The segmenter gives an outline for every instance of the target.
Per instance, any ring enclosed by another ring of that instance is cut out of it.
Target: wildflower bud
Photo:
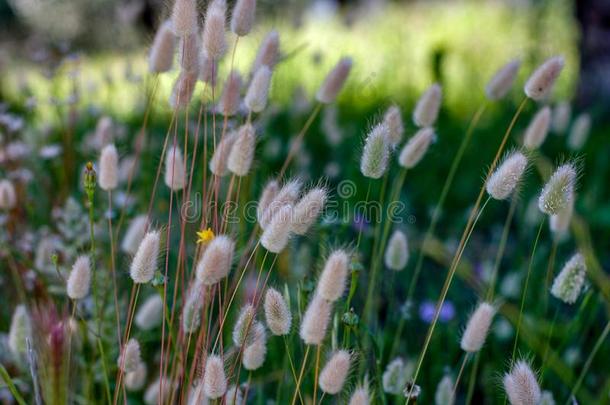
[[[350,398],[348,405],[370,405],[371,401],[370,395],[366,386],[358,386],[353,392]]]
[[[396,395],[402,393],[402,392],[411,376],[412,368],[410,364],[405,364],[402,358],[396,358],[387,365],[382,377],[382,385],[385,392]]]
[[[199,75],[199,80],[213,87],[216,83],[218,70],[218,63],[208,56],[206,51],[202,51],[200,54],[200,59],[199,64],[200,68]]]
[[[217,145],[211,158],[209,164],[210,171],[216,176],[220,177],[224,176],[229,173],[228,168],[228,159],[233,145],[237,137],[235,133],[231,132],[226,134],[225,134]]]
[[[228,156],[227,166],[228,170],[237,176],[242,177],[247,175],[250,170],[254,156],[256,140],[254,128],[251,124],[244,124],[239,130],[237,136]]]
[[[340,350],[335,352],[321,371],[319,379],[319,385],[322,391],[328,394],[333,395],[337,394],[342,390],[349,372],[351,361],[351,356],[349,352],[345,350]]]
[[[186,108],[189,104],[192,98],[197,79],[198,72],[192,72],[182,71],[176,80],[173,87],[169,102],[171,107],[176,110]]]
[[[388,127],[383,124],[377,124],[371,131],[367,137],[362,156],[360,166],[361,173],[366,177],[376,179],[381,178],[387,169],[389,154],[388,131]]]
[[[280,50],[279,35],[277,31],[273,30],[266,35],[261,44],[251,70],[252,74],[254,74],[258,71],[260,67],[265,66],[272,70],[278,62],[280,55]]]
[[[350,259],[348,253],[343,250],[336,250],[330,254],[326,261],[325,265],[318,281],[317,290],[317,294],[328,301],[333,302],[339,299],[344,293],[346,285],[346,281]]]
[[[140,363],[141,363],[140,346],[138,342],[135,338],[131,338],[124,346],[121,354],[118,359],[117,364],[122,371],[127,372],[135,371]]]
[[[251,371],[258,369],[263,365],[267,353],[266,342],[266,332],[264,327],[261,323],[257,323],[251,326],[256,330],[255,332],[255,340],[250,344],[244,348],[242,362],[245,369]]]
[[[550,215],[556,214],[566,207],[571,201],[573,197],[577,175],[576,169],[572,163],[566,163],[558,168],[547,182],[544,187],[538,199],[538,208],[544,213]]]
[[[245,344],[251,344],[252,342],[254,319],[256,315],[254,307],[250,304],[246,304],[248,305],[244,305],[240,311],[238,318],[233,329],[232,336],[233,342],[235,346],[239,347]]]
[[[230,73],[226,80],[219,104],[221,113],[227,116],[231,116],[235,114],[239,108],[240,96],[240,91],[242,84],[242,79],[240,73],[234,70],[230,72]]]
[[[135,319],[135,323],[140,329],[145,331],[150,330],[158,326],[162,323],[163,309],[163,298],[158,294],[152,294],[142,305],[136,314]]]
[[[99,184],[101,189],[108,191],[115,189],[118,184],[118,154],[114,144],[109,144],[104,147],[101,152],[100,159]]]
[[[462,349],[467,352],[478,352],[482,347],[485,342],[491,324],[496,311],[494,307],[489,303],[483,302],[477,308],[470,318],[462,337],[460,345]]]
[[[455,403],[455,399],[453,389],[454,383],[449,375],[445,375],[441,380],[437,386],[435,394],[435,405],[452,405]]]
[[[256,8],[256,0],[237,0],[233,10],[231,22],[231,30],[238,36],[245,36],[250,32],[253,26]]]
[[[548,59],[534,71],[527,81],[524,87],[524,91],[527,96],[533,100],[540,101],[548,97],[552,91],[555,83],[561,72],[565,63],[563,56],[556,56]]]
[[[521,178],[527,166],[527,158],[520,152],[513,152],[505,157],[504,161],[500,164],[492,174],[487,181],[486,188],[489,195],[496,200],[503,200],[509,197],[515,189]]]
[[[192,72],[199,72],[199,65],[201,56],[200,45],[200,38],[196,32],[180,38],[179,53],[179,59],[180,65],[183,71]]]
[[[270,205],[277,195],[279,191],[279,183],[275,180],[270,180],[265,186],[262,191],[261,196],[257,205],[257,219],[259,223],[263,229],[268,225],[270,218],[266,218],[265,214]],[[264,225],[263,222],[267,222]]]
[[[185,333],[190,334],[196,331],[200,324],[201,318],[201,311],[205,294],[204,286],[202,282],[196,279],[195,279],[188,290],[187,295],[182,311],[182,326]]]
[[[146,215],[139,215],[132,220],[129,225],[126,232],[124,237],[121,243],[121,250],[134,256],[145,234],[148,221]]]
[[[197,266],[196,271],[196,277],[206,285],[212,285],[219,282],[229,274],[233,258],[235,247],[234,241],[229,237],[225,235],[218,235],[209,244]]]
[[[293,214],[293,209],[292,205],[284,205],[276,212],[269,224],[264,230],[260,240],[261,243],[264,248],[273,253],[280,253],[286,246],[289,240],[291,232],[291,226]]]
[[[420,162],[432,143],[436,140],[436,136],[432,128],[422,128],[414,135],[409,140],[403,148],[399,156],[399,164],[403,167],[409,169],[413,168]]]
[[[388,129],[388,141],[391,147],[394,148],[401,142],[404,134],[404,125],[402,119],[400,110],[397,106],[393,105],[386,112],[383,119],[383,123]]]
[[[527,149],[532,150],[539,148],[545,140],[549,129],[551,117],[551,109],[547,106],[538,111],[530,123],[526,130],[524,140],[524,145]]]
[[[591,120],[590,115],[586,113],[581,113],[575,120],[572,126],[569,136],[568,141],[568,145],[570,149],[576,151],[582,149],[589,135],[591,127]]]
[[[259,203],[259,207],[262,211],[258,219],[262,229],[266,229],[275,215],[278,213],[281,208],[287,205],[293,206],[299,196],[301,189],[301,183],[298,179],[287,182],[280,190],[278,190],[272,198],[272,199],[268,204],[262,200],[268,196],[264,195],[267,191],[266,187]],[[269,196],[273,190],[274,186],[268,183],[269,191]],[[265,207],[264,211],[261,207]]]
[[[554,107],[552,117],[552,127],[553,131],[557,134],[563,134],[567,129],[570,122],[571,116],[571,106],[569,102],[563,102],[559,103]]]
[[[171,17],[172,25],[175,35],[180,37],[184,37],[197,31],[197,9],[195,0],[175,0]]]
[[[488,83],[485,89],[486,97],[490,100],[494,101],[504,98],[511,88],[516,78],[521,65],[521,60],[515,59],[506,64],[497,71]]]
[[[16,206],[17,199],[15,189],[11,181],[4,179],[0,181],[0,209],[5,210],[10,210]]]
[[[176,39],[172,30],[172,23],[170,20],[166,20],[159,26],[150,50],[149,61],[149,70],[153,73],[160,73],[169,71],[172,67],[175,49],[175,45]]]
[[[217,355],[209,355],[206,361],[204,379],[204,392],[207,397],[211,399],[216,399],[222,397],[225,393],[227,389],[227,382],[222,358]]]
[[[30,317],[25,306],[21,304],[16,306],[12,316],[8,337],[8,346],[13,355],[18,358],[26,352],[26,338],[30,338],[32,331]]]
[[[224,12],[221,8],[210,6],[207,11],[203,32],[203,42],[204,48],[210,58],[215,61],[219,61],[222,57],[226,49],[225,26],[225,16]]]
[[[299,235],[304,235],[313,224],[321,213],[327,200],[327,191],[323,188],[319,187],[311,190],[301,198],[295,206],[293,211],[292,226],[292,231]]]
[[[541,397],[541,392],[535,375],[528,364],[522,360],[516,363],[508,374],[505,374],[503,381],[503,385],[511,405],[538,405]]]
[[[130,275],[134,283],[148,283],[154,276],[157,266],[157,262],[160,250],[160,235],[158,231],[149,231],[144,237],[132,261],[130,268]]]
[[[338,94],[343,88],[352,67],[352,58],[346,57],[341,59],[333,69],[329,72],[324,81],[318,90],[316,98],[320,103],[327,104],[334,102]]]
[[[570,225],[573,213],[574,205],[574,196],[569,201],[568,205],[555,214],[551,215],[550,220],[550,229],[553,233],[556,239],[560,240],[566,235]]]
[[[436,122],[441,104],[442,94],[442,90],[440,85],[435,83],[426,90],[419,99],[413,112],[413,122],[419,127],[430,127]]]
[[[260,112],[266,107],[272,71],[266,66],[261,66],[256,72],[253,77],[244,99],[244,103],[249,110],[253,112]]]
[[[403,270],[406,266],[409,258],[408,244],[406,235],[401,230],[396,230],[391,236],[387,245],[384,258],[386,267],[392,270],[397,271]]]
[[[586,267],[584,257],[579,253],[575,253],[564,266],[559,274],[555,279],[551,288],[551,294],[565,303],[572,304],[577,300],[583,287],[585,280]]]
[[[69,298],[76,300],[84,298],[89,292],[91,281],[91,270],[90,261],[88,256],[83,255],[83,256],[78,257],[73,266],[67,281],[67,294]]]
[[[134,370],[129,372],[125,374],[125,386],[127,390],[132,391],[138,391],[142,389],[146,381],[147,371],[146,363],[140,362]]]
[[[300,329],[300,336],[304,343],[310,345],[320,345],[325,337],[330,319],[331,313],[331,303],[326,300],[317,294],[311,299],[311,300],[303,317]]]
[[[177,191],[183,189],[186,183],[186,165],[181,151],[178,146],[172,146],[167,149],[165,160],[165,171],[164,180],[166,185],[173,191]]]
[[[287,304],[282,295],[276,290],[272,288],[268,288],[264,300],[264,309],[267,326],[271,330],[272,334],[278,336],[287,335],[290,331],[292,316]]]

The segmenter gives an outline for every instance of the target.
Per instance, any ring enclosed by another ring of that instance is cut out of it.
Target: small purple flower
[[[426,300],[420,305],[419,310],[419,315],[422,320],[427,323],[431,323],[433,321],[435,312],[436,304],[430,300]],[[451,320],[455,317],[455,307],[451,301],[445,301],[442,306],[439,315],[439,321],[445,323]]]
[[[366,232],[366,231],[369,227],[369,222],[365,216],[359,213],[355,213],[353,221],[352,226],[357,232]]]

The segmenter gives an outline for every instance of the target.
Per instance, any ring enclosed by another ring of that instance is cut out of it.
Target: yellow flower
[[[210,229],[212,228],[207,228],[196,232],[198,238],[197,241],[198,244],[202,243],[206,243],[210,241],[215,238],[214,232]]]

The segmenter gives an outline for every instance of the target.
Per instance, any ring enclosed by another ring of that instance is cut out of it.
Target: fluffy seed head
[[[15,207],[17,201],[15,189],[11,181],[4,179],[0,181],[0,209],[9,210]]]
[[[246,36],[251,30],[254,22],[256,7],[256,0],[237,0],[233,10],[231,22],[231,29],[237,36]]]
[[[32,332],[31,323],[29,315],[25,305],[21,304],[16,306],[12,316],[8,337],[8,345],[13,355],[18,356],[26,352],[27,347],[26,344],[26,338],[30,337]]]
[[[201,51],[200,54],[200,59],[199,64],[200,68],[199,75],[199,80],[213,87],[216,85],[218,70],[218,63],[208,56],[207,51]]]
[[[262,66],[266,66],[272,70],[278,61],[280,56],[280,48],[279,35],[277,31],[273,30],[266,35],[261,44],[251,70],[253,75]]]
[[[253,77],[244,99],[244,103],[249,110],[253,112],[261,112],[266,106],[267,102],[272,71],[266,66],[261,66],[256,72]]]
[[[180,38],[178,60],[183,71],[193,72],[197,71],[198,73],[200,67],[199,64],[201,59],[200,40],[198,33],[192,33]]]
[[[169,101],[170,106],[175,110],[186,108],[189,104],[192,98],[197,80],[198,72],[196,71],[181,71],[181,72],[174,84]]]
[[[78,257],[73,266],[67,281],[67,294],[71,299],[75,300],[84,298],[89,292],[91,281],[91,269],[89,257],[85,255]]]
[[[232,148],[237,136],[233,131],[229,133],[225,134],[217,145],[209,164],[210,171],[215,175],[220,177],[224,176],[229,173],[228,166],[228,159]]]
[[[386,267],[392,270],[397,271],[403,270],[406,266],[409,258],[408,244],[406,235],[401,230],[395,230],[390,238],[386,248],[384,259]]]
[[[433,125],[437,119],[442,99],[442,90],[440,85],[435,83],[426,90],[419,99],[413,112],[413,122],[420,127],[429,127]]]
[[[539,401],[538,405],[555,405],[556,403],[553,397],[553,396],[552,392],[548,391],[544,390],[546,391],[542,391],[540,402]]]
[[[204,378],[204,391],[206,396],[211,399],[216,399],[222,397],[225,393],[227,389],[227,382],[222,358],[217,355],[209,355],[206,362]]]
[[[292,316],[287,304],[280,292],[275,289],[270,287],[267,290],[264,301],[264,311],[267,325],[273,335],[280,336],[287,335],[290,331]]]
[[[326,189],[320,187],[316,187],[307,193],[298,201],[293,210],[292,227],[292,232],[303,236],[313,224],[321,213],[328,198]]]
[[[250,124],[244,124],[239,130],[235,141],[232,146],[228,157],[227,166],[228,170],[237,176],[242,177],[247,175],[250,170],[254,156],[256,141],[254,127]]]
[[[577,173],[575,166],[571,163],[567,163],[557,168],[545,185],[539,197],[538,204],[539,209],[544,213],[550,215],[556,214],[569,205],[573,198],[576,183]]]
[[[228,275],[231,267],[235,248],[235,243],[231,238],[225,235],[218,235],[210,242],[197,266],[196,273],[197,278],[205,285],[212,285],[217,283]]]
[[[546,138],[549,129],[551,117],[551,109],[547,106],[540,109],[533,118],[525,132],[524,145],[527,149],[532,150],[539,148]]]
[[[557,213],[550,216],[550,229],[554,235],[557,240],[561,240],[567,234],[571,221],[573,213],[574,207],[574,196],[569,201],[568,205]]]
[[[172,23],[170,20],[166,20],[159,26],[151,47],[149,57],[149,70],[153,73],[160,73],[168,71],[172,68],[175,49],[176,38],[172,30]]]
[[[261,196],[257,205],[257,219],[259,223],[263,229],[267,226],[270,219],[266,217],[266,212],[277,195],[279,191],[279,183],[275,180],[270,180],[265,186],[262,191]]]
[[[164,378],[158,378],[148,386],[144,394],[144,403],[147,405],[153,405],[164,402],[170,392],[171,387],[171,383],[168,379]]]
[[[337,64],[328,74],[319,89],[316,95],[316,99],[321,103],[326,104],[332,103],[336,98],[338,94],[343,88],[352,67],[352,59],[348,57],[343,57]]]
[[[122,352],[117,361],[117,365],[125,372],[135,371],[141,362],[140,347],[139,342],[135,338],[131,338],[124,346]]]
[[[388,140],[391,147],[394,148],[401,142],[404,134],[404,126],[401,115],[400,109],[396,105],[392,105],[394,106],[389,107],[384,116],[383,122],[388,129]]]
[[[562,301],[568,304],[572,304],[577,300],[579,296],[585,281],[586,267],[584,258],[580,253],[576,253],[571,258],[564,266],[559,274],[555,279],[551,288],[551,294]]]
[[[255,335],[256,339],[249,345],[245,347],[243,352],[242,363],[245,369],[252,371],[260,368],[263,364],[267,353],[266,342],[267,337],[265,329],[262,324],[257,322],[257,323],[251,326],[256,330]]]
[[[478,352],[482,347],[485,342],[491,324],[496,311],[494,307],[490,304],[482,301],[471,316],[468,322],[460,343],[462,350],[469,352]]]
[[[339,299],[343,294],[345,290],[347,277],[349,268],[350,258],[349,254],[343,250],[336,250],[330,254],[326,261],[325,265],[318,281],[317,290],[317,294],[328,301],[333,302]]]
[[[112,143],[114,137],[113,132],[113,122],[111,118],[107,116],[102,116],[98,121],[96,126],[94,135],[95,139],[95,146],[101,149],[108,144]]]
[[[219,61],[223,55],[226,49],[225,24],[225,14],[222,8],[211,5],[208,8],[204,25],[203,34],[203,42],[204,48],[210,58],[215,61]]]
[[[235,114],[239,108],[240,96],[240,91],[242,84],[242,78],[238,71],[232,70],[228,76],[225,82],[219,105],[221,111],[224,115],[231,116]]]
[[[527,158],[520,152],[514,152],[508,155],[507,155],[503,162],[499,165],[489,178],[486,185],[486,190],[491,197],[497,200],[503,200],[509,197],[513,192],[521,179],[524,172],[527,166]]]
[[[188,290],[186,300],[182,310],[182,326],[185,333],[190,334],[196,331],[200,324],[201,318],[201,311],[205,294],[204,286],[202,282],[196,279],[195,279]]]
[[[227,391],[226,395],[225,396],[225,401],[226,405],[245,405],[244,398],[243,400],[243,395],[239,387],[233,386],[231,386]]]
[[[541,392],[536,377],[527,362],[520,360],[515,364],[510,372],[503,377],[503,385],[511,405],[538,405],[541,397]]]
[[[160,250],[160,233],[157,231],[149,231],[144,236],[132,261],[130,268],[130,275],[134,283],[148,283],[154,276],[157,266],[157,262]]]
[[[436,388],[435,397],[435,405],[452,405],[455,403],[455,399],[453,391],[453,387],[454,383],[449,375],[445,375],[440,381]]]
[[[131,221],[123,239],[121,243],[121,248],[123,251],[134,256],[144,236],[147,225],[147,215],[139,215]]]
[[[527,81],[524,87],[524,91],[527,96],[533,100],[540,101],[548,97],[552,91],[555,83],[561,72],[565,63],[563,56],[555,56],[548,59],[534,71]]]
[[[254,321],[256,314],[254,307],[250,304],[245,304],[241,309],[237,320],[235,324],[232,332],[232,336],[233,342],[235,346],[239,347],[245,344],[251,344],[253,341],[252,337],[253,335],[253,328],[255,321]]]
[[[173,191],[177,191],[183,189],[186,183],[186,165],[181,151],[178,146],[172,146],[167,149],[165,160],[165,169],[164,180],[166,185]]]
[[[521,60],[515,59],[506,64],[497,71],[488,83],[485,89],[486,97],[490,100],[498,100],[504,98],[511,88],[516,78],[521,65]]]
[[[125,386],[127,390],[132,391],[138,391],[142,389],[146,381],[147,371],[146,363],[140,362],[134,370],[125,374]]]
[[[591,119],[590,115],[586,113],[581,113],[575,120],[572,126],[569,136],[568,141],[568,145],[570,149],[576,151],[582,149],[589,135],[591,127]]]
[[[317,294],[311,299],[311,300],[303,317],[300,329],[300,336],[304,343],[310,345],[317,345],[321,344],[325,337],[330,319],[331,313],[331,303],[326,300]]]
[[[118,184],[118,154],[114,144],[109,144],[102,149],[100,157],[100,167],[98,181],[100,188],[107,191],[115,189]]]
[[[384,391],[395,395],[402,393],[410,377],[412,372],[410,364],[406,364],[402,358],[396,358],[387,365],[382,377],[382,383]]]
[[[554,107],[552,117],[552,127],[553,131],[557,134],[563,134],[567,129],[570,122],[572,110],[569,102],[564,101],[559,103]]]
[[[349,372],[351,361],[351,356],[349,352],[345,350],[340,350],[335,352],[321,371],[319,379],[319,385],[322,391],[328,394],[333,395],[337,394],[342,390]]]
[[[265,228],[260,240],[261,243],[264,248],[273,253],[279,253],[286,247],[291,235],[291,227],[293,215],[293,205],[283,205],[274,215],[268,226]]]
[[[270,182],[265,189],[259,203],[260,210],[258,210],[257,214],[261,213],[258,218],[261,228],[266,229],[274,217],[279,211],[283,207],[287,205],[293,206],[300,194],[302,185],[301,181],[297,179],[293,179],[285,184],[272,195],[277,185]],[[269,203],[264,201],[268,197],[272,197]]]
[[[180,37],[184,37],[197,31],[197,9],[195,0],[176,0],[173,7],[171,17],[173,32]]]
[[[371,401],[370,395],[366,386],[358,386],[353,392],[350,398],[348,405],[370,405]]]
[[[160,325],[162,321],[163,309],[163,298],[158,294],[153,294],[142,304],[135,316],[135,323],[140,329],[145,331],[150,330]]]
[[[368,135],[365,144],[360,164],[361,173],[366,177],[374,179],[379,179],[385,172],[387,170],[390,146],[388,140],[388,127],[382,123],[375,126]]]
[[[422,128],[412,137],[409,140],[403,148],[399,156],[399,164],[403,167],[409,169],[415,167],[420,162],[432,143],[435,141],[436,137],[434,130],[428,127],[429,128]]]

